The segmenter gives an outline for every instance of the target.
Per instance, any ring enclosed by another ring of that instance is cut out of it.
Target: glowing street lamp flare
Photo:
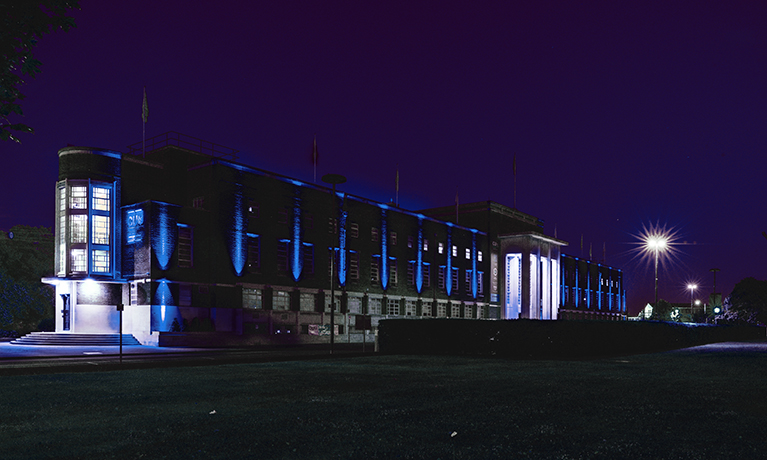
[[[691,291],[691,308],[690,313],[692,317],[694,302],[694,290],[698,288],[699,287],[695,284],[691,284],[688,284],[687,288]]]
[[[646,253],[653,253],[654,257],[655,298],[655,302],[654,307],[657,308],[658,300],[658,271],[659,255],[666,252],[670,246],[670,236],[664,229],[656,228],[651,228],[649,232],[647,230],[642,236],[644,241],[643,248]]]

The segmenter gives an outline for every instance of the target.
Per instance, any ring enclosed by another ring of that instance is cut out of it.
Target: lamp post
[[[333,247],[331,257],[331,273],[330,278],[331,296],[330,338],[330,354],[334,353],[333,352],[335,330],[335,289],[334,285],[335,271],[334,260],[335,262],[335,247]],[[336,174],[326,174],[321,179],[324,183],[332,184],[332,215],[336,222],[338,222],[336,198],[336,184],[341,184],[346,182],[346,178],[344,176]],[[335,229],[338,234],[338,225],[336,224]]]
[[[687,288],[690,289],[691,293],[691,305],[690,314],[692,320],[693,315],[694,295],[694,291],[697,287],[697,285],[693,284],[688,284]]]
[[[658,302],[658,273],[659,253],[664,252],[668,247],[668,237],[659,233],[655,233],[647,236],[644,241],[645,250],[654,252],[655,262],[654,266],[655,286],[655,301],[654,308],[657,308]]]

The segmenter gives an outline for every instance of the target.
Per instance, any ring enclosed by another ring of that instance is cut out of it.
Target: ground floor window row
[[[605,291],[577,288],[569,286],[564,286],[562,290],[562,305],[566,307],[590,310],[621,312],[625,313],[626,309],[625,303],[622,295],[618,292]]]
[[[431,317],[448,317],[482,319],[488,317],[487,304],[479,303],[471,303],[389,296],[372,297],[361,293],[339,293],[335,295],[336,311],[340,313],[394,316]],[[262,309],[278,311],[330,312],[331,293],[317,293],[274,289],[242,288],[242,307],[252,309]]]

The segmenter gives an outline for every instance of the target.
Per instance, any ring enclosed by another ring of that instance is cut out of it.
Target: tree
[[[14,114],[18,116],[23,115],[20,102],[24,97],[19,88],[25,81],[21,76],[26,75],[33,79],[40,71],[41,62],[33,57],[33,49],[42,36],[59,29],[66,31],[75,26],[74,19],[66,14],[71,10],[79,7],[78,0],[0,0],[0,140],[9,140],[20,142],[13,132],[35,133],[32,128],[24,124],[11,122],[10,117]]]
[[[43,227],[15,226],[6,234],[0,232],[0,330],[12,330],[22,332],[28,332],[36,329],[41,320],[53,317],[54,292],[52,287],[41,282],[41,278],[53,274],[54,237],[51,229]]]
[[[673,308],[671,304],[666,300],[660,299],[657,305],[653,306],[651,317],[650,320],[663,321],[672,321],[672,315]]]
[[[720,319],[728,322],[758,324],[762,325],[767,324],[767,281],[762,280],[758,280],[752,277],[748,277],[740,281],[733,289],[730,295],[725,301],[725,310]]]

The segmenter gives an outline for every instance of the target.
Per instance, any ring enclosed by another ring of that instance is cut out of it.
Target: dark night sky
[[[35,56],[43,62],[43,73],[24,87],[24,121],[38,131],[18,145],[1,143],[4,162],[0,176],[0,229],[19,224],[53,226],[57,150],[72,144],[123,150],[142,139],[141,102],[146,84],[150,111],[147,138],[172,130],[238,149],[243,163],[312,181],[310,146],[316,132],[320,151],[318,176],[332,171],[349,177],[344,191],[382,201],[393,199],[397,163],[400,171],[400,204],[408,210],[453,204],[457,192],[462,203],[487,199],[514,206],[513,154],[517,155],[517,208],[546,221],[545,233],[571,242],[565,253],[582,254],[601,260],[606,248],[606,264],[624,269],[631,314],[653,298],[652,268],[635,256],[641,228],[657,224],[677,230],[679,244],[674,260],[661,262],[660,297],[679,302],[689,301],[688,281],[696,281],[706,294],[712,290],[711,267],[721,268],[716,285],[726,296],[743,277],[766,278],[765,155],[767,148],[767,5],[756,1],[522,2],[322,1],[241,2],[82,0],[73,31],[48,35],[40,43]]]

